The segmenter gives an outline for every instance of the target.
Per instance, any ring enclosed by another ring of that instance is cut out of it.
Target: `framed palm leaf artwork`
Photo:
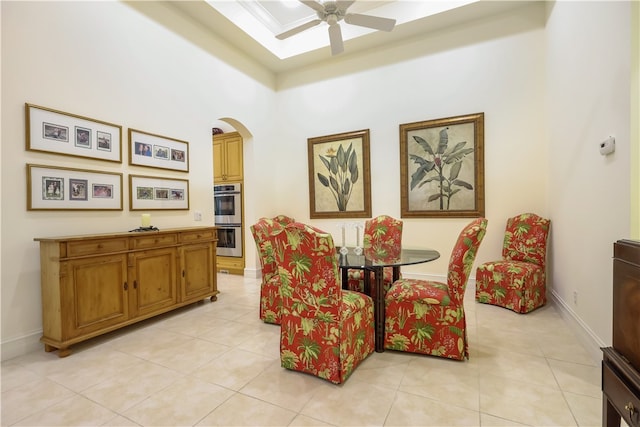
[[[310,218],[371,218],[371,194],[369,136],[369,129],[363,130],[312,138],[308,139],[309,184],[310,190]]]
[[[405,124],[400,124],[401,217],[480,217],[484,215],[484,112],[466,115]]]

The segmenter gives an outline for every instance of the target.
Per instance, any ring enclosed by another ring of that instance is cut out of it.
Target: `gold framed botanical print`
[[[308,152],[310,203],[310,219],[327,218],[371,218],[371,194],[369,138],[369,129],[362,130],[312,138],[308,138]]]
[[[400,148],[401,214],[403,218],[422,217],[480,217],[484,215],[484,112],[467,115],[431,120],[400,125]]]

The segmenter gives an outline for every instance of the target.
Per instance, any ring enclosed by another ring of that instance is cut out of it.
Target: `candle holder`
[[[356,247],[354,248],[354,252],[356,255],[360,255],[363,253],[363,249],[360,245],[360,228],[364,228],[363,227],[360,223],[354,223],[354,227],[356,231]]]
[[[346,225],[345,223],[341,223],[340,222],[339,227],[341,227],[342,237],[341,247],[339,251],[341,253],[339,254],[346,255],[348,252],[348,248],[346,247],[345,240],[346,235],[345,237],[346,230],[345,232]]]

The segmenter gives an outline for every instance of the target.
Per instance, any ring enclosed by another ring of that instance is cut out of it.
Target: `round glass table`
[[[360,269],[374,272],[374,291],[375,341],[376,352],[384,352],[384,333],[385,311],[383,288],[383,267],[393,267],[393,281],[398,280],[401,266],[425,263],[438,259],[440,255],[438,251],[430,249],[399,248],[394,253],[384,252],[377,252],[372,249],[365,248],[361,254],[356,254],[354,248],[349,248],[345,254],[337,253],[338,264],[341,272],[343,290],[348,288],[348,269]],[[365,293],[371,296],[369,275],[365,273]]]

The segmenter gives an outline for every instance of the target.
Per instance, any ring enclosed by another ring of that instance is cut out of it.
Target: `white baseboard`
[[[4,362],[13,358],[38,350],[44,351],[44,345],[40,342],[40,338],[42,335],[42,331],[38,331],[28,335],[18,338],[2,342],[0,345],[0,353],[1,361]]]
[[[602,360],[602,354],[601,347],[607,346],[597,336],[570,307],[567,303],[563,300],[552,290],[550,293],[550,297],[553,301],[558,309],[561,316],[571,330],[579,340],[595,362],[598,363]]]
[[[261,271],[260,269],[252,268],[245,268],[244,271],[244,277],[250,278],[257,279],[262,277]]]

